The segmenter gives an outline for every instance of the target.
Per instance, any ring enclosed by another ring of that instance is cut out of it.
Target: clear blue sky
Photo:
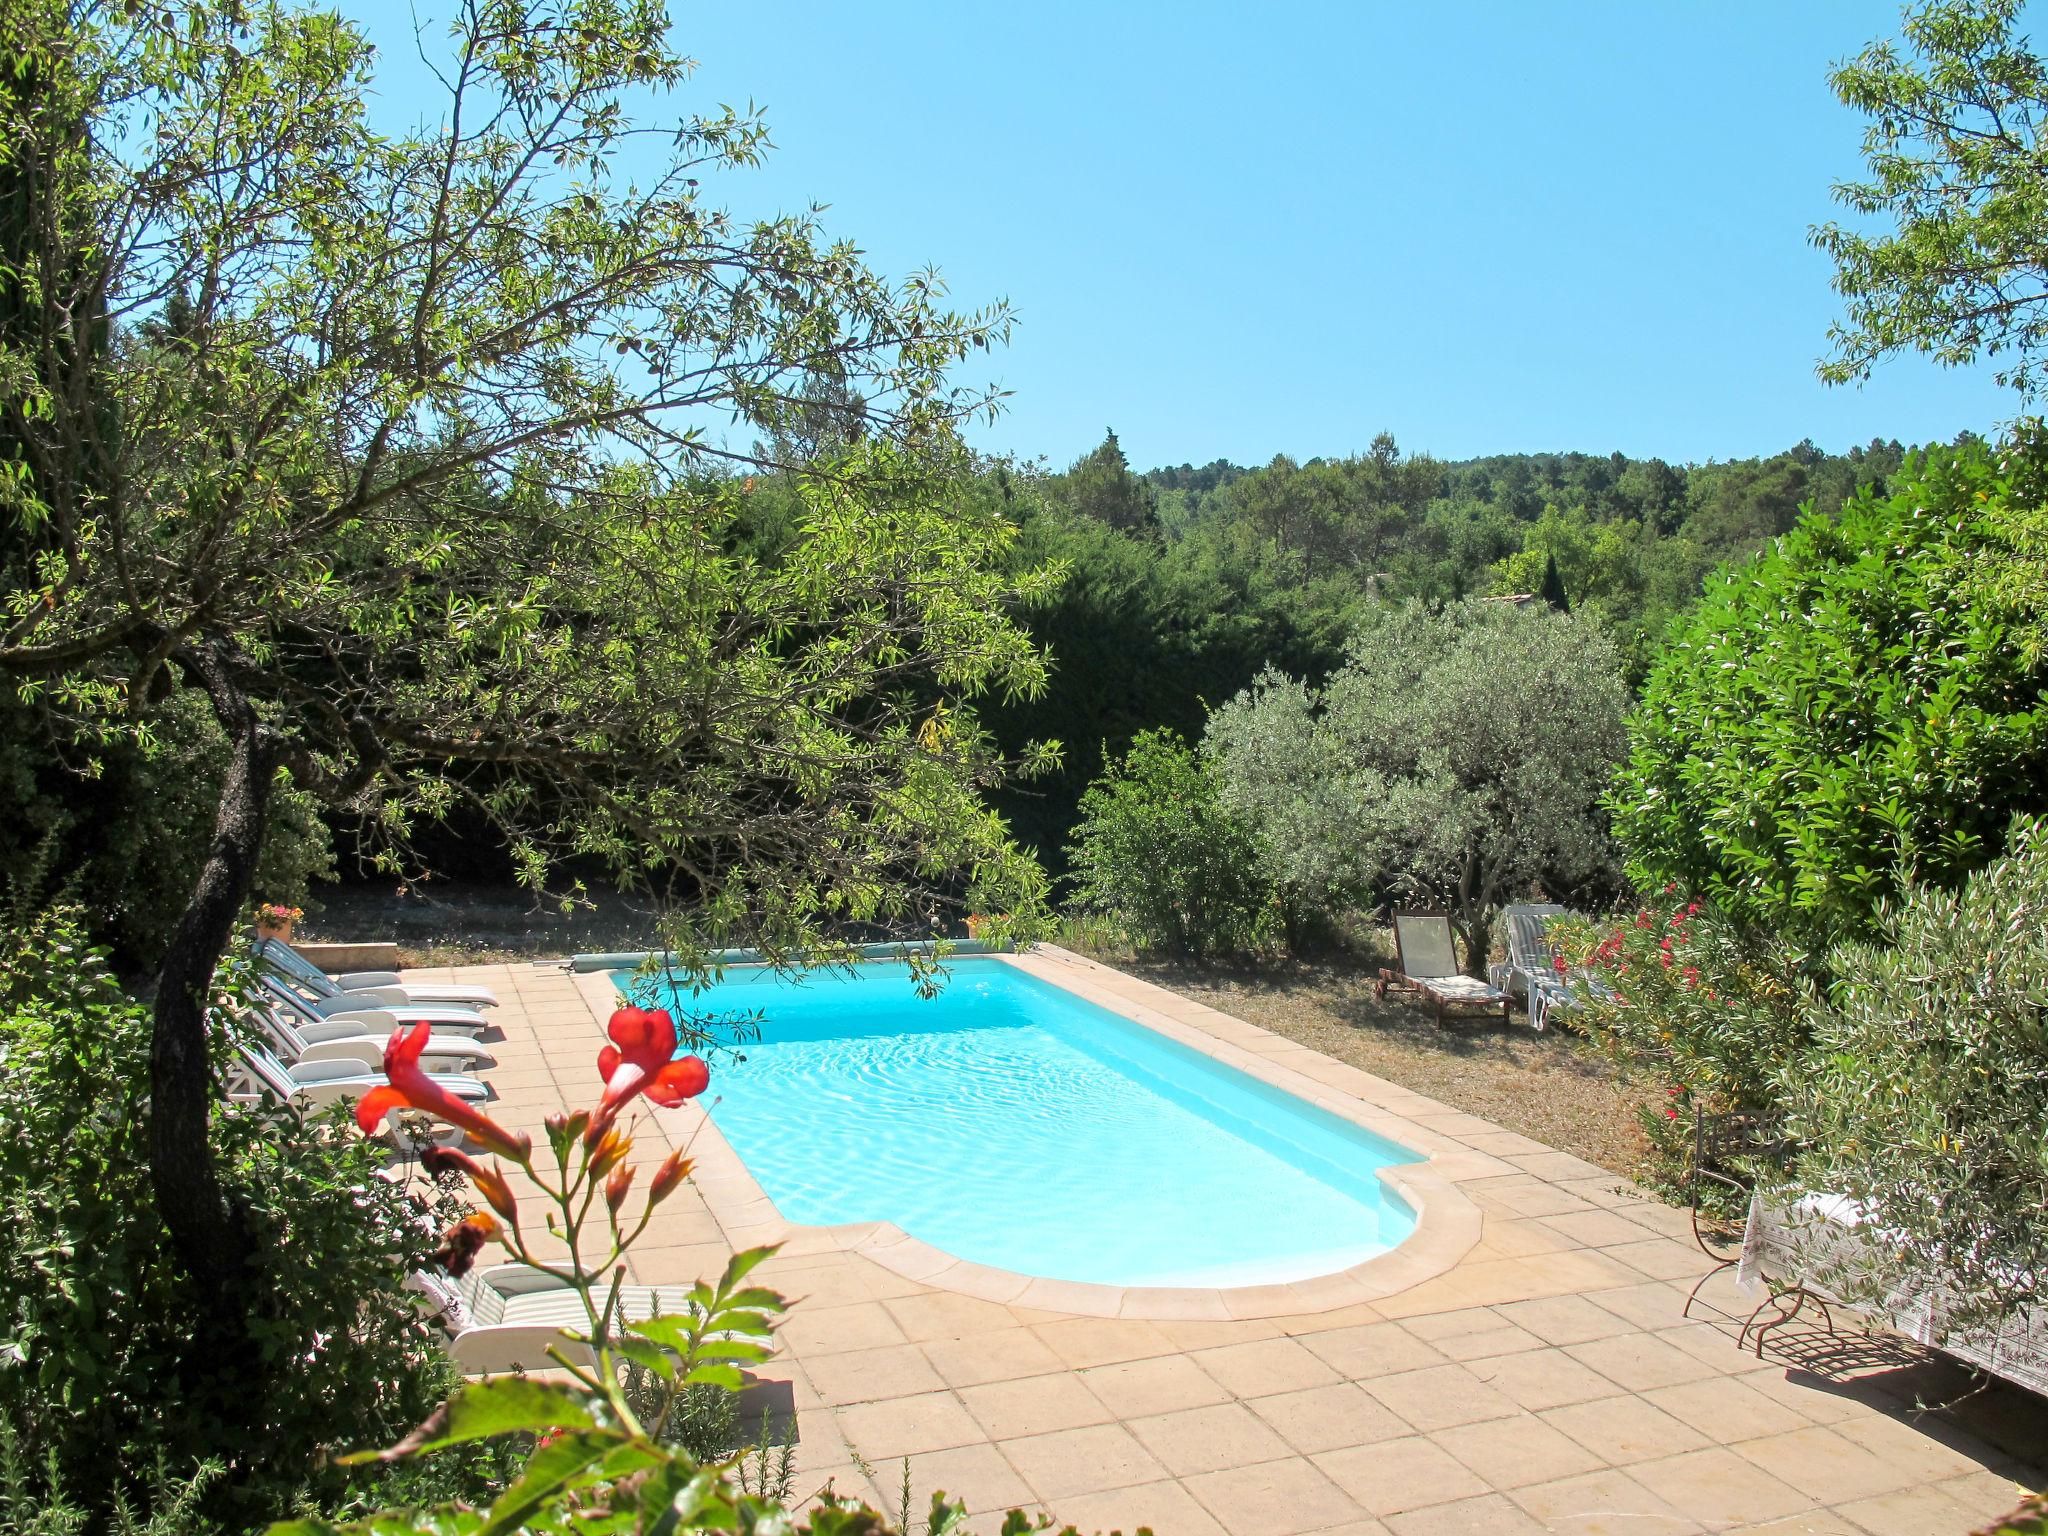
[[[1806,229],[1831,216],[1830,183],[1859,171],[1860,122],[1827,89],[1829,63],[1897,30],[1898,8],[1881,0],[1668,4],[1605,3],[969,5],[928,0],[779,0],[751,5],[674,5],[675,40],[703,66],[682,101],[693,109],[752,100],[765,107],[778,148],[767,167],[726,189],[735,210],[760,213],[828,202],[827,226],[858,241],[885,273],[936,264],[963,303],[1008,297],[1022,317],[1013,346],[962,378],[1000,382],[1014,397],[977,445],[1067,463],[1115,426],[1134,465],[1356,453],[1385,428],[1406,448],[1450,456],[1568,448],[1696,460],[1773,452],[1808,436],[1834,450],[1882,436],[1918,441],[1991,428],[2017,411],[1984,371],[1942,371],[1914,359],[1891,362],[1864,388],[1823,388],[1812,373],[1837,303]],[[384,0],[337,0],[387,51],[395,100],[416,82],[411,7]],[[448,0],[416,0],[421,20],[445,21]]]

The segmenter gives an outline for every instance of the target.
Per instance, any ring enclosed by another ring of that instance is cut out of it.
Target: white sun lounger
[[[327,999],[313,999],[289,986],[274,973],[263,973],[259,979],[263,995],[283,1011],[301,1020],[353,1020],[368,1028],[367,1020],[380,1019],[408,1025],[426,1021],[437,1033],[477,1036],[490,1024],[476,1011],[451,1005],[423,1005],[409,1003],[392,989],[358,993]]]
[[[562,1330],[588,1331],[588,1319],[578,1294],[562,1280],[518,1263],[473,1269],[457,1281],[432,1270],[414,1275],[411,1282],[431,1303],[448,1334],[447,1350],[464,1374],[479,1375],[554,1368],[558,1362],[547,1353],[551,1345],[580,1365],[591,1362],[587,1346],[569,1340]],[[622,1286],[619,1293],[617,1318],[643,1320],[664,1307],[680,1303],[688,1287]]]
[[[334,976],[324,972],[282,940],[267,938],[259,939],[255,947],[259,960],[275,972],[292,980],[314,996],[333,997],[370,991],[397,990],[412,1004],[447,1004],[473,1008],[497,1006],[499,1000],[489,989],[472,985],[405,982],[400,972],[356,972]]]
[[[295,1019],[285,1010],[259,1002],[245,1016],[266,1034],[282,1061],[294,1066],[315,1061],[356,1061],[367,1071],[381,1071],[383,1053],[391,1032],[401,1027],[395,1015],[370,1012],[355,1018],[309,1020]],[[496,1066],[496,1056],[468,1035],[432,1032],[420,1057],[423,1070],[473,1072]]]
[[[338,1102],[351,1102],[388,1081],[381,1070],[365,1071],[356,1060],[326,1060],[286,1066],[271,1048],[259,1041],[244,1039],[237,1043],[237,1063],[228,1086],[230,1099],[243,1103],[260,1101],[265,1095],[304,1109],[319,1109]],[[472,1103],[486,1102],[491,1095],[488,1086],[476,1078],[458,1074],[429,1074],[434,1082],[456,1097]]]

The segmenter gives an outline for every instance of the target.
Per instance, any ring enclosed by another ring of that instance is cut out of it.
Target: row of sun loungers
[[[309,1111],[352,1101],[385,1082],[383,1050],[392,1030],[426,1021],[432,1028],[421,1064],[440,1086],[465,1101],[481,1104],[492,1096],[479,1074],[496,1066],[496,1056],[480,1038],[489,1025],[481,1010],[496,1006],[499,999],[482,987],[406,984],[396,972],[369,972],[330,976],[278,939],[262,939],[255,946],[256,969],[246,999],[228,1097],[241,1103],[271,1101]],[[578,1295],[559,1279],[517,1264],[473,1270],[459,1280],[431,1269],[413,1275],[412,1286],[446,1332],[450,1356],[469,1375],[552,1367],[549,1347],[588,1357],[560,1331],[587,1324]],[[619,1298],[623,1315],[637,1318],[653,1314],[653,1292],[628,1286]],[[445,1145],[461,1139],[460,1129],[435,1125],[428,1134]]]

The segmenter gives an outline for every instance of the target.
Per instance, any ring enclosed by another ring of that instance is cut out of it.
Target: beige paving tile
[[[1163,1479],[1165,1470],[1125,1428],[1114,1423],[1000,1442],[999,1450],[1039,1497],[1057,1510],[1065,1497],[1090,1494]]]
[[[880,1303],[870,1302],[844,1306],[793,1311],[780,1327],[779,1338],[802,1358],[909,1342],[894,1318]]]
[[[895,1507],[901,1502],[900,1482],[882,1491],[887,1509],[908,1527],[913,1522],[921,1526],[934,1494],[942,1492],[952,1500],[964,1504],[972,1514],[1004,1512],[1012,1508],[1035,1507],[1038,1502],[1026,1484],[993,1445],[972,1444],[913,1456],[910,1461],[913,1509],[906,1512]],[[878,1468],[880,1474],[894,1469]]]
[[[1623,1387],[1639,1392],[1701,1379],[1714,1373],[1713,1367],[1654,1334],[1633,1333],[1567,1346],[1564,1352]]]
[[[1604,1247],[1605,1253],[1657,1280],[1684,1280],[1688,1285],[1711,1268],[1711,1262],[1691,1243],[1682,1244],[1667,1238],[1654,1238]]]
[[[958,1388],[960,1400],[993,1440],[1006,1440],[1109,1422],[1115,1417],[1076,1375],[1065,1372]]]
[[[1583,1299],[1588,1303],[1611,1313],[1640,1330],[1656,1330],[1674,1326],[1684,1321],[1682,1314],[1688,1286],[1660,1280],[1644,1280],[1631,1285],[1589,1288]]]
[[[1226,1530],[1179,1481],[1160,1481],[1098,1493],[1074,1495],[1062,1500],[1056,1517],[1084,1532],[1119,1531],[1130,1533],[1146,1527],[1164,1536],[1226,1536]]]
[[[1367,1512],[1382,1520],[1394,1514],[1482,1494],[1489,1490],[1483,1480],[1426,1437],[1411,1437],[1318,1454],[1310,1459]]]
[[[1393,1536],[1542,1536],[1545,1528],[1499,1494],[1489,1494],[1388,1517],[1386,1524]]]
[[[805,1371],[825,1403],[835,1406],[942,1391],[946,1384],[916,1346],[907,1344],[813,1356],[806,1360]]]
[[[1609,1309],[1598,1306],[1583,1297],[1558,1296],[1527,1300],[1501,1305],[1494,1309],[1499,1316],[1550,1344],[1569,1345],[1612,1336],[1630,1331],[1630,1325]]]
[[[1538,1410],[1613,1396],[1614,1384],[1556,1347],[1472,1361],[1467,1367],[1476,1377],[1528,1410]]]
[[[1306,1454],[1380,1442],[1409,1435],[1412,1429],[1356,1383],[1345,1382],[1253,1398],[1247,1405],[1297,1451]]]
[[[1436,1444],[1472,1470],[1495,1490],[1510,1490],[1530,1484],[1549,1482],[1602,1469],[1603,1458],[1530,1413],[1439,1430],[1430,1437]]]
[[[1126,1426],[1168,1471],[1178,1477],[1249,1465],[1295,1455],[1293,1449],[1243,1403],[1228,1402],[1126,1421]]]
[[[1013,1321],[1005,1305],[975,1298],[937,1291],[891,1298],[882,1302],[908,1339],[918,1343],[929,1340],[969,1338],[1011,1326]]]
[[[1172,1342],[1156,1326],[1144,1321],[1085,1318],[1068,1318],[1033,1324],[1033,1330],[1067,1366],[1077,1368],[1178,1352]]]
[[[1571,1242],[1584,1247],[1604,1247],[1642,1242],[1645,1237],[1644,1229],[1625,1218],[1608,1210],[1592,1209],[1542,1217],[1542,1223]],[[1705,1265],[1703,1258],[1699,1267]]]
[[[1812,1507],[1816,1502],[1727,1449],[1715,1447],[1631,1466],[1629,1475],[1677,1510],[1711,1527],[1750,1523],[1777,1518]]]
[[[1804,1428],[1809,1421],[1737,1378],[1714,1377],[1644,1392],[1643,1398],[1719,1443],[1733,1443]]]
[[[1296,1339],[1272,1338],[1195,1351],[1189,1356],[1204,1372],[1237,1397],[1248,1398],[1335,1382],[1339,1379],[1337,1371]]]
[[[1868,1536],[1862,1529],[1830,1510],[1815,1510],[1762,1523],[1730,1530],[1726,1536]]]
[[[834,1420],[851,1445],[872,1463],[986,1441],[985,1433],[950,1392],[932,1392],[848,1406],[835,1410]]]
[[[1693,1536],[1706,1528],[1676,1510],[1620,1470],[1606,1470],[1514,1490],[1512,1499],[1540,1522],[1544,1530],[1564,1536]]]
[[[1931,1487],[1892,1492],[1836,1506],[1836,1511],[1870,1536],[1946,1536],[1952,1532],[1966,1531],[1985,1519],[1985,1511],[1971,1510],[1943,1491]]]
[[[1359,1519],[1360,1507],[1323,1473],[1305,1460],[1289,1459],[1199,1475],[1185,1480],[1186,1489],[1235,1536],[1300,1536]]]
[[[962,1340],[929,1341],[921,1347],[926,1358],[949,1385],[960,1387],[993,1381],[1040,1375],[1062,1367],[1066,1363],[1033,1330],[1014,1326]]]
[[[1517,1413],[1515,1402],[1486,1384],[1465,1366],[1448,1364],[1369,1380],[1361,1383],[1370,1394],[1405,1421],[1427,1432]]]
[[[1742,1459],[1806,1494],[1816,1504],[1835,1504],[1911,1486],[1918,1482],[1912,1472],[1872,1454],[1826,1426],[1809,1426],[1748,1441],[1741,1446]]]
[[[1345,1377],[1354,1380],[1444,1363],[1447,1357],[1400,1323],[1379,1322],[1301,1335],[1303,1345]]]
[[[1614,1465],[1623,1466],[1696,1450],[1709,1444],[1708,1437],[1641,1399],[1624,1395],[1542,1411],[1538,1416]]]
[[[1092,1367],[1078,1373],[1091,1392],[1118,1416],[1127,1420],[1230,1400],[1231,1394],[1184,1355],[1169,1355]]]
[[[1834,1427],[1839,1435],[1861,1449],[1867,1450],[1917,1483],[1932,1483],[1980,1472],[1987,1466],[2003,1459],[1973,1438],[1951,1429],[1936,1418],[1916,1423],[1872,1412],[1841,1421]],[[2039,1448],[2048,1456],[2048,1441],[2042,1441]]]

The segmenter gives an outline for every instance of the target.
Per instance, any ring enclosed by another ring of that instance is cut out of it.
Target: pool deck
[[[1744,1304],[1727,1272],[1708,1281],[1692,1322],[1680,1318],[1686,1292],[1707,1269],[1682,1212],[1636,1194],[1618,1176],[1117,971],[1049,947],[1021,961],[1025,967],[1429,1155],[1392,1178],[1421,1209],[1417,1234],[1387,1257],[1327,1279],[1224,1291],[1135,1290],[1035,1280],[960,1262],[880,1224],[816,1229],[786,1224],[700,1108],[641,1111],[633,1160],[647,1165],[688,1144],[698,1174],[659,1211],[630,1261],[637,1279],[661,1286],[715,1275],[733,1249],[780,1241],[781,1252],[757,1273],[792,1299],[777,1359],[760,1373],[784,1389],[798,1417],[797,1495],[832,1483],[895,1513],[905,1457],[919,1508],[940,1488],[980,1513],[1042,1508],[1085,1531],[1151,1527],[1161,1536],[1411,1536],[1721,1532],[1963,1536],[2048,1480],[2048,1400],[1997,1384],[1942,1412],[1914,1413],[1915,1401],[1949,1401],[1969,1385],[1960,1370],[1892,1340],[1794,1325],[1774,1333],[1761,1361],[1734,1342]],[[493,1114],[536,1133],[546,1112],[594,1100],[610,978],[526,964],[411,972],[407,979],[479,982],[497,991]]]

